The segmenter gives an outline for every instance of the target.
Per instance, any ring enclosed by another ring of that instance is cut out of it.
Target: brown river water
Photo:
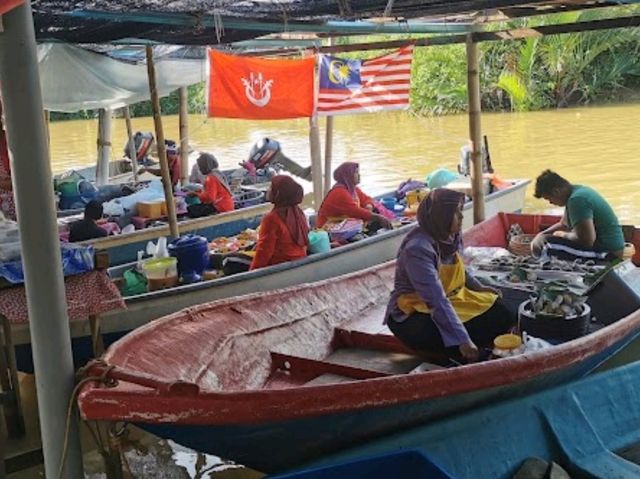
[[[616,210],[621,222],[640,224],[640,171],[638,167],[640,140],[637,130],[640,119],[640,103],[522,113],[489,113],[482,116],[482,130],[488,137],[493,166],[503,178],[534,178],[544,169],[552,168],[572,182],[592,186],[602,193]],[[459,149],[468,139],[468,118],[465,114],[433,118],[420,118],[405,112],[335,117],[333,167],[344,161],[358,161],[361,166],[362,183],[367,193],[374,194],[394,188],[403,180],[410,177],[423,180],[434,168],[443,167],[455,170],[459,156]],[[189,119],[191,148],[213,152],[223,168],[233,167],[246,158],[253,143],[266,135],[281,142],[285,154],[302,165],[309,165],[308,120],[256,121],[209,119],[202,115],[191,115]],[[58,173],[70,168],[95,164],[96,150],[97,119],[50,123],[53,172]],[[113,159],[119,158],[126,140],[125,120],[117,119],[112,124]],[[531,212],[552,211],[546,202],[534,198],[532,184],[527,193],[526,209]],[[178,116],[164,116],[165,137],[178,140]],[[133,118],[134,130],[153,131],[153,118]],[[321,134],[324,139],[324,119],[320,119]]]

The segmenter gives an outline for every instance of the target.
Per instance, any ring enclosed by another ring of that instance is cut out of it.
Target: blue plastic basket
[[[283,475],[268,476],[272,479],[377,479],[402,478],[423,479],[456,479],[436,464],[425,454],[417,450],[406,450],[387,454],[373,456],[327,466],[307,469]]]

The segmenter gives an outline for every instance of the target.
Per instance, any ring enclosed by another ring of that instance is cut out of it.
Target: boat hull
[[[226,458],[266,473],[275,473],[289,470],[306,462],[357,444],[361,444],[397,431],[427,424],[487,404],[523,396],[570,382],[584,376],[631,341],[633,337],[628,337],[577,364],[513,384],[456,395],[381,408],[374,406],[350,413],[332,414],[292,421],[271,423],[254,426],[214,426],[172,425],[136,423],[142,428],[161,437],[169,439],[192,449]]]

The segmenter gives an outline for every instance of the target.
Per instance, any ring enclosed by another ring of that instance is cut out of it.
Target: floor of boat
[[[315,386],[348,382],[435,369],[443,367],[427,361],[408,349],[397,340],[383,322],[386,306],[386,301],[379,304],[375,304],[334,330],[333,351],[321,360],[272,352],[272,373],[264,385],[264,389],[280,389],[304,386]]]

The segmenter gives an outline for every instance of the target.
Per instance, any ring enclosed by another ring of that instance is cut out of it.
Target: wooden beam
[[[621,28],[627,28],[640,26],[640,15],[622,17],[567,24],[547,25],[532,27],[502,30],[493,32],[475,32],[471,34],[474,42],[512,40],[545,35],[549,35]],[[319,47],[318,52],[328,54],[376,50],[395,49],[412,42],[419,47],[467,43],[467,34],[456,34],[439,36],[398,40]],[[252,55],[276,55],[299,53],[300,49],[283,49],[279,50],[266,50],[259,52],[252,52]]]
[[[158,155],[160,162],[161,171],[169,222],[169,226],[172,238],[178,238],[179,234],[178,228],[176,211],[173,193],[173,187],[170,175],[166,153],[166,148],[160,109],[159,95],[157,90],[154,61],[153,56],[153,51],[151,46],[146,46],[146,53],[148,77],[151,101],[156,134]]]
[[[468,96],[469,134],[471,148],[472,170],[472,192],[474,225],[482,222],[485,218],[484,192],[483,185],[483,164],[481,150],[482,145],[481,122],[481,109],[478,44],[474,42],[470,33],[466,46],[468,72],[467,76]]]
[[[127,133],[128,142],[127,147],[128,145],[129,156],[131,160],[133,177],[134,181],[137,182],[138,180],[138,170],[137,153],[133,136],[133,131],[132,126],[129,106],[125,106],[123,109]]]
[[[187,87],[181,87],[179,90],[180,107],[179,112],[179,137],[181,169],[181,181],[182,185],[187,185],[189,178],[189,167],[188,163],[189,153],[188,113],[188,92]]]

